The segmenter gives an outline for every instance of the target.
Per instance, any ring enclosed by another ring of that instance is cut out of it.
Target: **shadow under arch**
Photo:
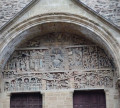
[[[87,38],[88,38],[98,44],[105,49],[108,54],[112,55],[115,64],[117,76],[119,77],[120,75],[120,66],[119,68],[120,63],[119,46],[119,45],[113,36],[109,33],[107,29],[104,28],[98,24],[93,21],[89,20],[89,19],[82,16],[79,16],[67,13],[52,13],[50,14],[46,14],[35,16],[24,21],[18,24],[11,28],[3,34],[3,40],[1,44],[0,51],[0,55],[1,53],[0,59],[1,69],[3,69],[5,64],[9,58],[12,53],[22,41],[26,41],[31,38],[37,36],[45,34],[52,32],[66,32],[73,33],[78,35],[82,35]]]

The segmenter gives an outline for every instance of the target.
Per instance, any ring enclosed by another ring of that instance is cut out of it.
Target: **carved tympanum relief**
[[[106,55],[103,49],[102,49],[95,44],[88,40],[83,38],[76,35],[64,33],[50,33],[50,34],[40,37],[35,38],[23,44],[19,46],[22,46],[15,50],[6,64],[4,69],[3,71],[4,87],[4,91],[38,91],[44,89],[48,90],[57,89],[66,89],[75,88],[73,89],[90,88],[113,87],[113,78],[114,74],[113,70],[114,70],[113,64],[111,58]]]

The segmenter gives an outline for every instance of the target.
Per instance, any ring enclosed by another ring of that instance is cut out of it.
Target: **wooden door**
[[[29,93],[27,94],[24,93],[20,94],[12,94],[10,104],[10,108],[42,108],[42,95],[41,97],[40,93]]]
[[[105,93],[102,91],[78,91],[80,92],[75,92],[73,98],[73,107],[76,108],[106,108],[106,104]]]

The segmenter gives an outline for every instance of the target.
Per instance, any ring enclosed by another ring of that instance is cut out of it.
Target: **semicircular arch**
[[[1,68],[3,68],[6,62],[11,54],[19,44],[21,41],[26,40],[38,34],[43,34],[48,33],[52,31],[57,32],[61,31],[64,32],[71,32],[77,34],[83,34],[85,37],[90,39],[97,43],[105,49],[108,53],[112,55],[116,67],[116,71],[119,78],[120,73],[119,64],[120,66],[119,45],[113,35],[109,33],[107,29],[104,28],[98,24],[93,21],[89,20],[89,19],[84,17],[66,13],[55,13],[53,14],[49,14],[39,15],[26,20],[18,24],[11,28],[10,27],[8,32],[7,30],[3,35],[3,40],[1,44],[0,52],[1,54],[0,58]]]

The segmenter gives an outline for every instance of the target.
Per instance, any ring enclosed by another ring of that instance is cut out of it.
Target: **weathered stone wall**
[[[43,108],[73,108],[73,93],[70,91],[52,91],[54,92],[50,91],[45,93],[44,92],[43,99]]]
[[[98,13],[110,21],[111,21],[115,24],[120,27],[120,0],[79,0],[82,2],[87,5],[87,6],[91,8]]]
[[[82,2],[87,5],[87,6],[91,8],[104,17],[118,26],[120,26],[120,0],[79,0]],[[33,0],[0,0],[0,28],[7,22],[12,18],[20,11],[29,3]]]
[[[12,18],[20,11],[28,4],[33,0],[0,0],[0,28],[7,22]]]

